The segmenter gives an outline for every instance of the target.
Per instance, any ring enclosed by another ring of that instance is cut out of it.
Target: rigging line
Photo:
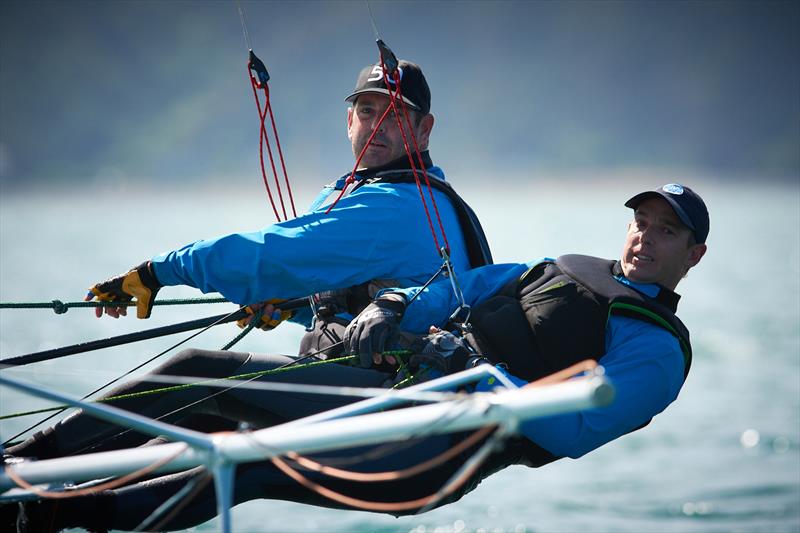
[[[432,435],[437,427],[450,423],[462,416],[468,407],[470,396],[458,393],[452,393],[455,397],[450,400],[446,398],[442,401],[452,401],[453,406],[451,410],[446,411],[438,418],[427,425],[409,433],[405,439],[376,445],[360,454],[347,456],[325,456],[326,466],[348,466],[364,461],[373,461],[402,451],[417,444],[413,441]],[[282,456],[278,451],[266,444],[254,439],[248,439],[255,446],[263,449],[272,456]]]
[[[364,156],[372,141],[382,125],[392,108],[387,107],[374,128],[370,136],[356,159],[353,169],[346,179],[342,188],[339,194],[326,210],[325,214],[328,214],[336,205],[344,195],[347,189],[355,180],[355,175]]]
[[[438,492],[431,497],[429,502],[417,510],[416,514],[421,514],[433,508],[442,499],[456,490],[475,474],[491,453],[502,445],[502,440],[506,437],[508,432],[505,427],[498,427],[497,431],[491,435],[477,451],[463,465]]]
[[[0,359],[0,368],[6,368],[14,366],[21,366],[87,352],[180,333],[239,320],[247,316],[246,311],[237,311],[232,314],[222,314],[173,324],[105,338],[17,356]]]
[[[459,392],[445,393],[438,394],[450,394],[454,396],[449,399],[445,398],[441,401],[451,401],[453,406],[450,410],[446,411],[438,418],[426,426],[413,431],[403,440],[382,444],[355,456],[325,457],[325,466],[348,466],[366,460],[373,460],[393,454],[415,445],[414,441],[433,434],[437,427],[448,424],[459,418],[466,411],[470,400],[469,396]]]
[[[251,84],[259,118],[259,154],[262,177],[272,208],[277,220],[281,221],[267,178],[263,152],[266,144],[270,164],[283,214],[284,220],[288,219],[282,189],[275,164],[274,157],[269,136],[266,127],[266,117],[269,115],[276,146],[293,215],[297,216],[290,184],[272,108],[268,81],[270,77],[265,65],[255,54],[251,46],[249,46],[248,63],[248,74]],[[264,106],[262,111],[261,102],[257,92],[260,88],[264,95]],[[240,17],[244,15],[240,9]]]
[[[273,132],[275,136],[275,141],[284,177],[284,181],[286,186],[292,210],[293,216],[297,217],[293,196],[287,173],[283,154],[273,113],[271,103],[268,107]],[[277,184],[277,173],[276,176],[275,174]],[[280,193],[280,187],[279,189],[279,195]]]
[[[401,81],[396,71],[394,81],[397,87],[396,91],[393,94],[388,78],[389,75],[382,54],[381,56],[381,64],[384,71],[384,79],[389,95],[389,106],[393,111],[394,116],[403,141],[405,151],[408,158],[413,176],[419,192],[425,214],[433,237],[436,250],[440,253],[439,241],[434,228],[433,223],[421,185],[413,155],[411,153],[411,149],[405,134],[400,116],[395,103],[395,98],[402,98],[399,86]],[[415,136],[409,120],[408,125],[410,135]],[[400,105],[405,109],[405,102],[400,99]]]
[[[420,380],[420,374],[414,375],[388,389],[378,388],[275,383],[267,382],[252,383],[251,378],[257,378],[293,370],[306,368],[331,363],[342,363],[355,360],[357,355],[349,355],[336,358],[314,361],[308,363],[210,379],[203,379],[198,377],[163,374],[147,374],[139,383],[169,383],[168,386],[94,399],[93,403],[105,403],[114,401],[131,399],[170,392],[175,392],[197,386],[216,387],[223,387],[223,384],[214,385],[219,382],[236,383],[239,388],[280,392],[333,395],[352,397],[371,398],[399,390],[403,386]],[[407,398],[408,401],[423,402],[433,402],[453,399],[453,393],[433,392],[419,392]],[[67,409],[68,405],[55,406],[4,415],[0,415],[0,421]],[[409,350],[382,351],[383,355],[392,355],[398,358],[411,355]],[[406,367],[401,362],[401,369]]]
[[[263,162],[263,146],[266,145],[270,163],[279,199],[283,213],[284,219],[288,219],[283,194],[275,164],[272,150],[265,124],[267,114],[269,114],[273,134],[275,138],[275,143],[281,166],[293,214],[293,216],[297,216],[283,154],[275,121],[271,103],[271,98],[269,88],[267,81],[264,81],[260,84],[256,83],[255,87],[260,87],[264,93],[265,97],[264,111],[262,112],[256,91],[256,100],[260,118],[260,143],[259,147],[261,160],[262,172],[262,177],[266,180]],[[257,59],[251,50],[251,62],[253,58]],[[251,84],[255,82],[255,78],[251,77]]]
[[[239,388],[303,394],[336,395],[348,397],[371,398],[385,394],[392,389],[321,385],[310,385],[298,383],[287,384],[283,383],[263,382],[253,383],[251,378],[258,378],[301,369],[309,368],[331,363],[342,363],[355,360],[357,356],[352,355],[331,359],[314,361],[300,365],[295,365],[210,379],[197,376],[182,376],[166,374],[150,374],[143,376],[137,385],[168,383],[169,385],[157,388],[119,394],[95,399],[92,403],[105,403],[123,400],[127,400],[166,393],[175,392],[201,386],[216,388],[228,387],[228,384],[234,384]],[[418,393],[408,398],[408,401],[426,402],[434,402],[453,398],[450,393]],[[4,420],[68,408],[67,404],[25,412],[9,414],[0,416],[0,420]]]
[[[355,508],[376,511],[390,512],[417,509],[430,509],[444,497],[455,491],[473,475],[499,441],[495,432],[465,465],[458,470],[444,486],[434,493],[414,500],[395,502],[386,502],[370,501],[351,497],[323,486],[309,479],[293,469],[279,457],[271,458],[272,463],[285,474],[306,488],[332,500]]]
[[[239,0],[235,0],[240,19],[241,24],[246,47],[248,50],[252,50],[252,45],[245,21],[245,17],[243,9]]]
[[[177,408],[160,416],[154,418],[154,420],[161,420],[166,417],[174,414],[215,397],[228,391],[250,382],[260,377],[255,375],[254,377],[230,386],[208,395],[195,401]],[[80,450],[76,451],[69,455],[81,454],[103,444],[128,433],[133,430],[129,428],[105,438],[100,441],[89,445]],[[331,346],[324,349],[298,358],[283,365],[277,366],[274,370],[290,367],[302,361],[316,356],[331,348]]]
[[[495,426],[486,426],[475,431],[467,438],[461,441],[454,446],[435,456],[411,467],[392,471],[378,472],[360,472],[336,468],[316,461],[292,451],[285,454],[286,458],[305,469],[335,478],[361,482],[373,482],[390,481],[408,478],[434,468],[446,462],[467,449],[485,437],[493,430]]]
[[[367,7],[371,24],[376,40],[380,40],[380,37],[373,13],[371,5],[369,0],[364,0]]]
[[[262,112],[261,104],[257,91],[259,84],[255,79],[251,71],[254,70],[254,65],[258,66],[260,62],[254,54],[251,49],[249,53],[248,71],[259,118],[260,123],[259,142],[259,150],[260,166],[263,182],[271,205],[277,221],[281,221],[269,184],[266,174],[263,151],[264,138],[266,135],[264,119],[265,115]],[[268,75],[264,69],[263,74],[258,74],[268,80]],[[267,145],[269,148],[269,139],[267,138]]]
[[[415,179],[434,239],[437,251],[441,253],[440,248],[428,207],[422,189],[418,173],[409,144],[402,126],[402,118],[405,118],[409,133],[418,161],[419,169],[423,176],[446,248],[449,255],[449,245],[443,223],[433,193],[425,166],[422,157],[408,111],[408,106],[402,97],[401,78],[397,66],[398,62],[395,55],[383,41],[378,40],[377,45],[379,49],[385,84],[390,96],[390,104],[394,109],[397,101],[403,112],[402,116],[395,111],[395,118],[403,140],[405,150]],[[393,69],[386,67],[387,60]],[[392,83],[395,87],[394,93],[392,89]]]
[[[67,312],[69,308],[124,307],[136,306],[136,302],[131,300],[121,301],[82,301],[64,302],[58,299],[54,299],[49,302],[0,302],[0,309],[51,309],[57,314],[63,314]],[[158,306],[205,304],[225,303],[230,301],[223,297],[216,298],[193,298],[157,300],[152,304]]]
[[[264,115],[261,118],[261,131],[263,144],[266,144],[272,171],[284,219],[287,220],[288,218],[282,191],[279,180],[271,147],[269,143],[269,138],[266,131],[265,124],[267,111],[272,118],[272,109],[271,102],[267,101],[265,105]],[[269,88],[265,85],[264,90],[266,95],[269,93]],[[274,128],[274,119],[272,123],[275,135],[277,136],[277,132]]]
[[[177,343],[124,373],[118,377],[99,387],[81,398],[84,400],[134,372],[170,351],[185,343],[203,333],[215,325],[222,322],[228,317],[240,312],[246,306],[242,306],[241,308],[223,317],[199,331],[189,336],[185,339]],[[6,440],[1,444],[4,446],[18,437],[37,427],[61,413],[65,410],[63,409],[50,415]]]
[[[426,168],[422,159],[421,152],[418,145],[416,136],[411,127],[411,122],[406,103],[401,98],[400,100],[405,119],[409,129],[411,139],[413,143],[414,149],[418,159],[419,167],[422,173],[427,189],[442,236],[448,255],[450,248],[449,244],[439,210],[435,199]],[[398,94],[400,94],[400,89],[398,83]],[[437,241],[437,249],[439,249]]]

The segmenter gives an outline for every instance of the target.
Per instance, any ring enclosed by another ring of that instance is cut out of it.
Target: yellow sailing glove
[[[96,297],[100,301],[118,301],[127,302],[136,297],[137,318],[142,319],[149,318],[151,313],[155,298],[162,285],[157,279],[153,271],[151,261],[146,261],[126,273],[97,284],[90,288],[84,301],[89,301]],[[95,309],[98,319],[104,312],[115,318],[127,315],[127,307],[111,307],[99,308]]]
[[[279,304],[286,301],[285,299],[272,299],[256,304],[251,304],[243,309],[249,316],[237,321],[237,325],[243,329],[249,325],[256,317],[258,312],[261,312],[260,318],[254,326],[265,331],[270,331],[284,321],[289,319],[295,315],[293,310],[284,311],[279,308]]]

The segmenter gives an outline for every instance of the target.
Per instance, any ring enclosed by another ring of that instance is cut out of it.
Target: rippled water
[[[644,430],[631,434],[579,460],[564,460],[537,470],[515,467],[494,476],[459,502],[421,516],[398,519],[369,513],[334,511],[268,500],[239,505],[232,514],[236,531],[528,531],[765,531],[799,531],[800,527],[800,275],[800,195],[797,186],[759,186],[707,181],[695,185],[709,203],[712,219],[708,256],[678,288],[683,295],[680,314],[692,331],[695,354],[692,372],[679,400]],[[120,184],[121,189],[99,193],[115,202],[106,209],[88,206],[86,197],[78,194],[5,195],[0,201],[0,301],[79,300],[86,286],[161,251],[201,237],[256,227],[270,217],[260,198],[222,190],[133,193]],[[510,195],[476,189],[463,191],[482,216],[498,262],[577,252],[614,257],[620,250],[628,212],[621,205],[626,196],[652,184],[643,185],[598,182],[568,186],[534,183]],[[0,356],[6,357],[223,312],[225,306],[189,309],[158,308],[149,322],[94,320],[88,310],[73,310],[59,317],[48,311],[0,311]],[[170,338],[11,370],[12,375],[80,395],[172,342]],[[241,347],[247,349],[292,353],[301,330],[285,327],[274,333],[251,335]],[[46,404],[0,389],[0,412],[9,413]],[[219,347],[239,330],[224,325],[190,343],[195,347]],[[28,423],[28,419],[0,422],[0,434],[8,436]],[[189,289],[166,289],[162,297],[194,296]],[[196,529],[214,532],[220,525],[214,520]]]

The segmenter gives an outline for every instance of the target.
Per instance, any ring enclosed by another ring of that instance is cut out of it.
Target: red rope
[[[396,90],[393,94],[386,67],[381,56],[381,65],[384,71],[384,81],[390,96],[390,106],[395,112],[395,118],[403,140],[405,150],[408,157],[412,172],[420,194],[420,198],[428,221],[437,251],[440,252],[439,242],[422,188],[416,165],[402,125],[402,120],[394,101],[399,101],[411,137],[418,160],[420,169],[424,177],[426,185],[448,255],[449,255],[449,245],[439,211],[435,201],[428,176],[411,122],[406,103],[402,98],[401,81],[398,72],[394,72],[394,82]]]
[[[391,108],[392,107],[387,107],[371,134],[358,156],[350,174],[346,179],[342,189],[336,198],[327,209],[325,213],[328,214],[343,196],[350,185],[355,182],[355,174],[364,156],[366,151],[383,123]]]
[[[272,109],[268,84],[259,82],[252,73],[250,63],[248,63],[248,71],[258,112],[260,125],[259,148],[260,167],[265,188],[274,213],[278,221],[288,220],[283,194],[266,125],[266,118],[269,113],[273,133],[275,137],[276,148],[280,159],[281,165],[293,215],[297,216],[287,172]],[[268,181],[264,159],[264,148],[266,144],[270,165],[283,215],[282,219],[280,215]],[[263,110],[258,94],[258,89],[263,90],[265,103]]]
[[[261,120],[261,130],[259,140],[259,151],[261,171],[263,180],[269,200],[274,212],[276,219],[280,221],[280,217],[277,210],[267,179],[264,163],[262,143],[264,128],[264,124]],[[262,116],[261,105],[260,101],[258,97],[257,88],[258,84],[252,74],[249,74],[258,112],[260,118]],[[248,68],[248,74],[249,72],[249,66]]]
[[[269,98],[269,92],[268,88],[265,84],[262,88],[266,97],[264,112],[260,116],[261,127],[260,130],[260,151],[263,155],[263,147],[266,146],[273,175],[284,219],[287,219],[286,210],[280,185],[276,169],[273,155],[269,140],[269,136],[265,127],[265,123],[267,111],[272,107]]]
[[[277,130],[271,105],[268,106],[270,119],[275,138],[276,145],[278,152],[284,179],[288,194],[292,211],[294,217],[298,217],[296,211],[291,188],[288,177]],[[277,174],[276,176],[276,184],[277,182]]]

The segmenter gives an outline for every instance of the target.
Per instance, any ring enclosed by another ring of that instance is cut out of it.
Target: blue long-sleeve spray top
[[[273,224],[256,231],[230,234],[189,244],[179,249],[156,256],[151,260],[156,276],[163,285],[188,285],[206,292],[217,292],[237,304],[248,304],[275,298],[301,297],[326,290],[348,287],[374,279],[393,279],[401,286],[421,285],[442,266],[416,185],[379,183],[363,185],[342,199],[326,214],[327,206],[321,206],[326,197],[343,186],[344,177],[323,190],[308,212],[292,220]],[[464,273],[469,267],[464,240],[454,208],[444,194],[433,190],[451,250],[451,258],[456,269]],[[433,165],[427,171],[429,175],[444,179],[444,172]],[[443,240],[434,219],[440,246]],[[430,198],[425,190],[426,199],[432,212]]]
[[[612,315],[606,326],[605,353],[599,360],[616,390],[615,400],[610,406],[573,413],[530,420],[521,425],[521,432],[535,443],[557,456],[577,458],[638,427],[663,410],[676,399],[684,381],[684,359],[678,340],[664,329],[649,323],[625,317]],[[452,312],[459,306],[449,281],[431,284],[408,306],[401,324],[403,330],[423,334],[432,325],[443,326]],[[458,278],[467,304],[475,306],[495,294],[508,283],[518,278],[538,261],[525,264],[501,264],[482,267],[463,274]],[[653,297],[659,289],[658,285],[633,283],[625,279],[619,280]],[[417,287],[401,291],[409,298],[420,291]],[[516,384],[525,385],[525,380],[509,375]],[[477,390],[487,390],[491,387],[485,382],[478,385]]]

